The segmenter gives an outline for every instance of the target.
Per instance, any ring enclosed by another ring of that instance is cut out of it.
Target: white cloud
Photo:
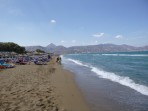
[[[93,37],[97,37],[98,38],[103,36],[104,34],[105,33],[101,33],[92,35]]]
[[[53,19],[49,22],[52,23],[56,23],[56,20]]]
[[[118,39],[122,39],[124,37],[121,35],[116,35],[115,38]]]
[[[66,41],[62,40],[61,43],[64,43]]]
[[[70,42],[75,43],[76,43],[76,40],[73,40]]]

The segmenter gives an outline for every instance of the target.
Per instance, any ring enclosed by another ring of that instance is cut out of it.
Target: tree
[[[15,52],[20,54],[25,53],[25,47],[22,47],[15,43],[11,42],[5,42],[7,43],[0,42],[0,51],[9,52]]]

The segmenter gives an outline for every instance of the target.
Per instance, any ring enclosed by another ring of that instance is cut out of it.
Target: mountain
[[[54,44],[52,43],[45,47],[47,49],[44,51],[49,52],[54,52],[54,51],[57,46]]]
[[[55,48],[56,46],[56,45],[52,43],[47,46],[45,47],[50,48]]]
[[[47,52],[51,52],[57,54],[63,54],[78,53],[89,53],[104,52],[120,52],[135,51],[148,51],[148,46],[140,47],[136,47],[124,44],[123,45],[107,44],[92,45],[82,46],[74,46],[66,48],[67,47],[61,46],[56,46],[56,45],[52,43],[50,44],[49,45],[45,47],[39,46],[28,46],[27,45],[26,50],[31,51],[35,51],[33,50],[39,49],[43,50]]]
[[[36,51],[34,50],[39,49],[45,51],[47,49],[45,47],[41,46],[27,46],[24,48],[28,51]]]
[[[63,46],[56,46],[56,45],[52,43],[50,44],[49,45],[45,47],[41,46],[27,46],[25,47],[27,51],[35,51],[37,49],[43,50],[43,51],[52,53],[61,54],[66,53],[67,52],[67,48]]]
[[[122,45],[108,44],[101,44],[97,45],[93,45],[83,46],[79,46],[69,47],[70,51],[69,49],[70,52],[68,53],[74,53],[72,52],[77,53],[88,53],[103,52],[120,52],[135,51],[148,51],[148,47],[147,46],[143,47],[136,47],[124,44]]]

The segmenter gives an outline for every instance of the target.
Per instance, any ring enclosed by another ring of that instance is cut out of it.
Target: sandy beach
[[[89,108],[77,86],[75,83],[73,75],[70,71],[64,70],[60,64],[55,63],[55,62],[54,58],[48,65],[34,65],[33,63],[29,65],[17,65],[15,68],[2,70],[0,72],[0,111],[89,111]]]

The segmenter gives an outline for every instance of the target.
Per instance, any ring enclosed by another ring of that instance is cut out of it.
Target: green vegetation
[[[16,44],[12,42],[8,42],[4,43],[5,42],[0,42],[0,51],[5,52],[15,52],[21,54],[26,52],[25,49],[25,47],[22,47],[17,44]]]
[[[36,52],[41,53],[45,53],[45,51],[38,49],[36,49]]]

